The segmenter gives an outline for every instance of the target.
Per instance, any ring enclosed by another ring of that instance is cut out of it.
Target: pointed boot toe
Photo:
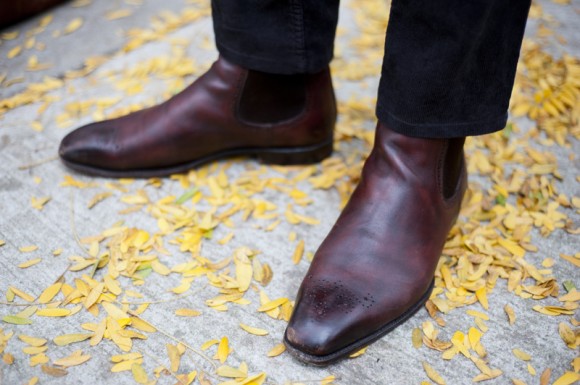
[[[343,356],[345,350],[352,351],[358,343],[358,339],[366,334],[367,317],[372,317],[377,305],[375,298],[368,292],[358,292],[351,288],[346,287],[342,280],[338,280],[331,277],[323,278],[315,278],[311,276],[306,278],[301,291],[298,295],[295,308],[284,337],[285,345],[290,352],[302,361],[318,365],[324,365],[330,363]]]
[[[64,137],[60,144],[58,152],[61,159],[68,166],[74,169],[88,173],[94,168],[110,168],[116,166],[114,161],[116,146],[115,142],[116,130],[114,126],[104,123],[93,123],[82,127],[70,133]]]
[[[306,278],[296,299],[296,306],[284,336],[284,342],[289,352],[301,361],[320,366],[328,365],[352,354],[380,338],[413,315],[429,297],[432,289],[432,283],[418,298],[410,293],[399,292],[400,285],[395,282],[387,283],[371,280],[366,280],[361,276],[357,277],[347,274],[335,273],[333,278],[329,277],[321,279],[311,275]]]

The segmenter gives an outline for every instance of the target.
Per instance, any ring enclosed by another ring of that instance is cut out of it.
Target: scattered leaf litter
[[[87,204],[89,210],[111,197],[128,204],[121,216],[144,210],[159,224],[155,233],[119,224],[79,241],[88,248],[86,255],[69,256],[73,275],[42,290],[37,298],[11,285],[5,294],[9,302],[24,301],[31,305],[20,312],[2,317],[5,324],[28,325],[43,317],[66,317],[81,309],[101,318],[95,323],[80,325],[87,333],[60,334],[51,341],[58,346],[86,343],[95,347],[107,339],[125,353],[112,357],[112,372],[130,371],[137,383],[147,383],[150,375],[158,377],[163,370],[171,372],[179,383],[192,383],[198,372],[178,373],[184,351],[195,350],[176,341],[167,344],[168,366],[147,374],[143,366],[144,355],[134,351],[133,340],[147,339],[149,333],[161,332],[140,316],[152,302],[133,306],[129,299],[143,296],[127,287],[127,279],[136,287],[144,284],[150,274],[181,277],[179,285],[168,290],[178,296],[190,293],[194,284],[202,279],[221,292],[205,302],[213,311],[228,311],[230,306],[250,306],[246,293],[258,290],[260,302],[255,311],[276,320],[288,321],[294,303],[286,297],[270,299],[265,289],[276,273],[261,257],[259,251],[240,246],[231,256],[216,262],[199,255],[204,242],[213,242],[215,232],[225,227],[234,230],[215,242],[225,245],[234,238],[237,220],[265,222],[259,225],[266,232],[274,231],[281,222],[317,226],[320,220],[303,212],[312,200],[299,189],[302,182],[316,189],[336,189],[344,205],[356,184],[365,157],[372,142],[372,132],[364,126],[374,119],[373,100],[350,99],[338,101],[342,117],[337,126],[337,144],[358,139],[365,149],[342,158],[336,155],[319,165],[299,168],[270,167],[281,175],[277,178],[267,177],[263,166],[235,177],[226,173],[231,163],[210,166],[172,177],[183,189],[182,195],[151,199],[148,188],[159,188],[165,181],[153,178],[146,187],[133,191],[130,180],[100,184],[65,176],[61,188],[101,189]],[[571,138],[580,139],[580,59],[565,55],[555,60],[537,42],[525,40],[511,107],[513,117],[526,116],[537,125],[524,133],[512,121],[504,131],[481,138],[470,138],[466,145],[469,172],[488,179],[491,189],[471,184],[458,224],[450,233],[436,276],[436,287],[426,307],[437,327],[445,327],[444,314],[469,306],[466,313],[474,317],[474,326],[465,331],[455,331],[449,342],[438,339],[439,329],[428,321],[412,332],[413,346],[439,350],[446,361],[460,355],[469,360],[481,371],[472,381],[484,381],[504,374],[484,361],[488,353],[481,341],[489,316],[478,310],[497,306],[489,297],[499,279],[507,281],[507,289],[516,296],[541,302],[532,309],[546,316],[573,316],[580,300],[576,287],[559,283],[550,270],[559,257],[546,258],[540,268],[525,260],[526,255],[537,251],[530,238],[533,230],[546,237],[557,230],[580,235],[568,213],[580,210],[580,198],[558,194],[557,182],[563,178],[554,155],[544,148],[566,148]],[[5,112],[29,104],[39,104],[40,115],[57,99],[51,93],[64,88],[70,79],[93,76],[99,81],[109,82],[127,96],[143,91],[138,79],[154,76],[179,77],[201,74],[205,68],[186,56],[180,41],[175,39],[172,57],[156,57],[119,72],[95,73],[108,57],[87,58],[84,68],[66,73],[63,80],[47,77],[40,83],[30,84],[25,91],[0,101],[0,119]],[[354,14],[363,33],[351,41],[353,50],[366,59],[345,60],[339,53],[332,65],[336,81],[362,80],[379,72],[384,36],[386,5],[375,0],[364,1]],[[153,30],[130,30],[124,53],[169,36],[176,28],[210,15],[207,3],[196,1],[180,15],[162,13]],[[143,107],[148,103],[118,108],[119,97],[70,102],[55,120],[56,126],[67,127],[80,117],[91,116],[95,119],[118,116]],[[83,364],[91,358],[80,349],[52,361],[46,354],[46,339],[19,334],[19,339],[29,345],[30,364],[55,377],[67,375],[65,368]],[[266,373],[250,374],[244,362],[238,367],[220,365],[215,373],[225,378],[222,384],[262,384],[266,379]],[[225,336],[202,345],[201,350],[216,349],[213,359],[224,365],[233,350]],[[578,349],[578,322],[560,322],[557,333],[569,349]],[[192,256],[191,262],[173,266],[163,257],[169,255],[167,243]],[[283,208],[258,197],[260,193],[270,188],[286,195],[290,203]],[[579,380],[578,365],[555,380],[554,385],[570,384]],[[301,238],[289,258],[297,265],[308,254]],[[31,38],[22,46],[16,46],[6,54],[9,60],[38,44]],[[428,377],[437,384],[446,382],[426,361],[422,365]],[[82,18],[73,18],[61,33],[72,34],[85,23]],[[30,197],[31,206],[41,212],[51,197]],[[111,10],[104,18],[112,20],[130,16],[130,9]],[[28,70],[42,70],[48,68],[33,55],[28,57]],[[559,254],[560,259],[580,268],[580,253],[573,255]],[[241,323],[239,327],[256,336],[265,336],[268,331]],[[175,310],[175,316],[198,317],[201,312],[184,308]],[[14,334],[0,330],[0,354]],[[517,321],[514,310],[507,304],[503,307],[511,325]],[[524,362],[533,359],[523,350],[515,348],[513,355]],[[275,345],[266,355],[273,358],[284,352],[283,345]],[[50,14],[39,21],[38,34],[53,20]],[[42,261],[40,257],[18,264],[23,269]],[[547,384],[552,370],[545,368],[539,380]],[[15,39],[20,32],[2,33],[2,40]],[[20,253],[36,252],[37,246],[21,246]],[[36,121],[30,124],[35,131],[42,132],[45,126]],[[543,17],[537,5],[531,9],[531,17]],[[4,363],[14,363],[14,355],[3,353]],[[529,362],[526,370],[535,376],[535,369]],[[319,383],[330,383],[337,378],[330,376]],[[76,1],[72,6],[83,6],[88,2]],[[550,35],[546,27],[537,33]],[[202,373],[198,381],[208,381]],[[39,381],[35,376],[28,383]]]

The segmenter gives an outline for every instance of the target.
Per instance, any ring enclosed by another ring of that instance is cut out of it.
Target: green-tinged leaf
[[[197,187],[193,187],[184,193],[178,198],[175,201],[176,204],[182,204],[184,203],[191,198],[199,191]]]
[[[153,271],[153,269],[149,267],[142,270],[137,271],[133,276],[135,278],[146,279]]]
[[[568,293],[572,291],[573,290],[577,290],[577,289],[573,282],[569,280],[563,282],[563,285],[565,289]]]
[[[25,325],[32,324],[32,320],[30,320],[30,319],[12,315],[7,315],[2,318],[2,321],[8,323],[18,325]]]

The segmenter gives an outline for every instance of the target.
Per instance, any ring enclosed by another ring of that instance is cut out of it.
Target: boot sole
[[[434,286],[434,281],[433,279],[428,290],[421,298],[421,299],[400,316],[382,327],[373,333],[356,341],[349,345],[333,353],[326,355],[314,355],[303,352],[292,345],[288,340],[285,332],[283,341],[289,353],[301,361],[310,364],[317,366],[325,366],[333,363],[341,359],[346,358],[351,354],[376,341],[396,328],[413,316],[424,304],[429,298]]]
[[[333,150],[333,140],[331,139],[319,144],[300,147],[244,148],[226,150],[203,157],[187,163],[165,167],[129,170],[114,170],[96,167],[73,162],[61,158],[62,162],[68,167],[72,169],[89,175],[96,176],[118,178],[145,178],[165,176],[187,172],[189,170],[211,162],[227,158],[246,156],[257,158],[265,164],[288,165],[294,165],[318,163],[332,154]]]

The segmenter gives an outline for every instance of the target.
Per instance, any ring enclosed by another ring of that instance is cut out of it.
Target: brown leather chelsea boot
[[[325,365],[345,357],[378,339],[398,326],[413,315],[428,299],[432,290],[434,273],[448,233],[457,217],[467,183],[463,150],[464,139],[426,139],[403,136],[379,124],[376,131],[374,147],[364,166],[360,182],[336,223],[318,250],[298,292],[294,311],[283,339],[288,350],[300,360],[317,365]]]
[[[336,118],[336,106],[329,68],[315,74],[277,75],[247,70],[220,57],[205,74],[181,92],[162,104],[115,119],[89,124],[70,133],[61,142],[59,153],[64,164],[75,170],[89,174],[110,177],[152,177],[179,173],[208,162],[227,157],[245,155],[258,157],[266,163],[297,164],[318,162],[332,153],[333,130]]]

